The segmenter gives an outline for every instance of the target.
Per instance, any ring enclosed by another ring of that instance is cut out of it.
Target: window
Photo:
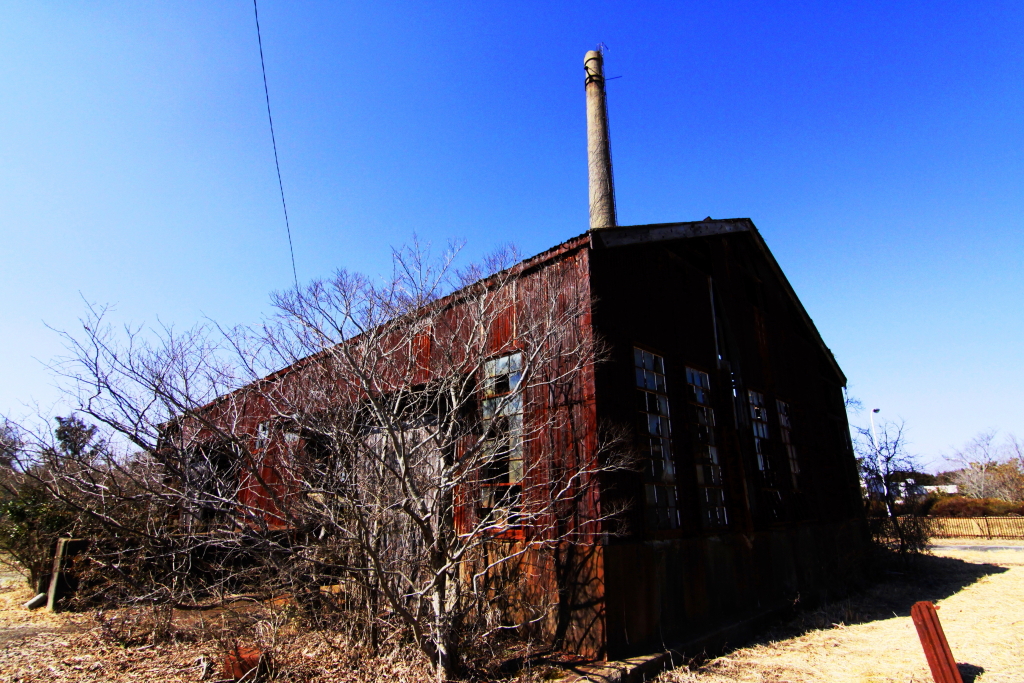
[[[783,401],[777,400],[777,407],[779,419],[780,431],[780,439],[783,445],[787,455],[792,482],[793,491],[799,490],[798,481],[798,476],[800,472],[796,449],[792,442],[791,429],[791,410],[789,404]]]
[[[300,442],[301,435],[295,426],[282,427],[282,420],[268,420],[258,423],[254,442],[256,450],[265,450],[269,448],[273,442],[278,442],[278,439],[282,439],[284,443],[293,448]]]
[[[767,411],[762,393],[750,390],[748,395],[750,414],[754,438],[755,450],[757,458],[758,469],[762,472],[766,472],[770,469],[767,454],[767,441],[769,437]]]
[[[710,527],[725,526],[728,522],[722,478],[722,471],[716,443],[714,411],[711,407],[710,392],[710,381],[707,373],[687,366],[686,370],[687,392],[687,417],[693,435],[697,480],[700,492],[701,517],[704,524]]]
[[[524,474],[522,436],[522,397],[519,391],[522,375],[522,355],[517,353],[487,361],[484,366],[483,435],[482,453],[484,462],[480,475],[480,496],[478,512],[481,519],[503,527],[515,527],[518,523],[521,510],[522,482]]]
[[[664,360],[661,356],[636,348],[634,352],[639,421],[638,431],[641,448],[645,451],[644,482],[648,526],[653,529],[673,529],[679,527],[675,472],[671,447],[671,429]]]
[[[260,450],[267,448],[269,444],[270,430],[270,421],[259,422],[257,426],[257,432],[255,442],[256,448]]]
[[[768,414],[764,396],[761,392],[750,390],[748,394],[749,409],[758,468],[761,479],[761,498],[765,516],[775,521],[781,521],[783,517],[782,498],[778,487],[777,476],[772,464],[770,453]]]

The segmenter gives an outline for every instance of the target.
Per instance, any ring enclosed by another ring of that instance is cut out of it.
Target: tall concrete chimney
[[[603,57],[601,51],[588,51],[585,55],[587,122],[589,181],[590,229],[613,227],[617,224],[609,140],[607,112],[603,68]]]

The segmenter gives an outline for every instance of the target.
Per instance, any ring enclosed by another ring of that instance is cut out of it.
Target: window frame
[[[729,526],[729,519],[721,455],[717,444],[715,415],[712,401],[711,374],[693,365],[685,365],[687,411],[687,422],[693,432],[692,445],[697,485],[700,493],[699,500],[702,525],[708,528],[723,528]],[[702,424],[701,415],[705,418]]]
[[[678,530],[682,525],[680,511],[674,450],[672,445],[671,404],[667,385],[668,381],[665,357],[642,346],[633,344],[633,384],[638,425],[637,440],[643,451],[643,497],[645,513],[645,525],[649,530],[661,532]],[[651,368],[647,367],[649,356]]]
[[[523,484],[526,475],[523,436],[524,401],[523,392],[523,352],[518,350],[491,358],[484,362],[480,403],[481,435],[479,445],[482,461],[477,474],[478,488],[475,504],[478,521],[494,525],[497,532],[521,532]],[[499,433],[493,425],[502,420],[507,424]]]
[[[763,473],[771,471],[770,461],[764,444],[770,441],[770,436],[767,405],[764,392],[748,388],[747,393],[747,406],[753,437],[758,470]]]
[[[779,425],[780,440],[786,453],[791,477],[792,491],[800,491],[799,480],[801,472],[799,460],[799,452],[793,441],[793,434],[792,419],[793,413],[792,404],[781,399],[776,399],[776,407]]]
[[[769,406],[771,402],[765,392],[747,388],[747,407],[758,470],[761,480],[761,499],[767,517],[774,522],[782,522],[785,516],[782,495],[778,485],[778,472],[771,456],[772,442],[769,424]]]

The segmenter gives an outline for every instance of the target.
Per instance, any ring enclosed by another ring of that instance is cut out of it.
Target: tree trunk
[[[456,658],[453,651],[453,639],[452,626],[447,607],[447,574],[439,567],[435,569],[438,573],[432,598],[432,605],[434,613],[434,644],[436,651],[436,664],[435,668],[438,683],[455,678]]]

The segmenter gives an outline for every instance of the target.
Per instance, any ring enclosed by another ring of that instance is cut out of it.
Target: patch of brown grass
[[[915,628],[906,611],[917,600],[936,600],[946,635],[966,683],[1018,683],[1024,680],[1024,558],[1024,551],[1005,550],[970,552],[936,546],[933,557],[925,557],[916,574],[897,575],[856,597],[808,612],[751,645],[693,668],[682,668],[666,672],[657,679],[659,683],[765,683],[772,682],[887,683],[932,682]]]
[[[23,633],[33,633],[43,631],[64,631],[77,629],[90,620],[87,615],[54,614],[43,609],[32,611],[26,610],[22,605],[34,596],[34,592],[29,589],[22,578],[0,580],[0,646]]]
[[[226,653],[254,649],[266,654],[272,665],[261,680],[325,683],[361,683],[383,680],[398,682],[433,680],[433,673],[421,654],[407,642],[383,641],[378,652],[371,652],[341,621],[312,629],[295,605],[286,600],[267,603],[242,602],[204,611],[183,611],[145,606],[86,613],[29,611],[20,606],[32,595],[21,583],[0,588],[0,640],[9,637],[5,648],[0,645],[0,683],[36,681],[84,682],[89,681],[138,681],[157,682],[214,681],[223,677]],[[578,658],[562,653],[538,653],[522,642],[500,641],[488,644],[486,651],[472,652],[470,680],[501,680],[518,683],[558,680]]]
[[[54,681],[140,681],[165,682],[215,680],[223,677],[225,652],[236,646],[253,647],[267,653],[274,664],[272,680],[347,683],[382,680],[407,681],[429,680],[432,676],[417,652],[407,647],[392,647],[374,656],[341,634],[307,630],[278,610],[247,610],[243,616],[222,612],[204,619],[193,614],[177,623],[172,614],[148,609],[122,609],[94,615],[30,613],[29,622],[60,625],[67,620],[83,630],[77,633],[50,631],[31,633],[11,641],[0,653],[0,678],[1,682]]]
[[[692,669],[682,668],[661,674],[658,683],[896,683],[932,681],[916,633],[908,615],[910,605],[917,600],[935,600],[941,608],[939,614],[955,656],[964,663],[965,683],[1003,683],[1024,681],[1024,558],[1024,550],[960,551],[948,545],[1015,545],[1007,541],[985,544],[972,541],[944,542],[915,569],[889,572],[887,579],[859,595],[800,613],[795,619],[765,634],[758,642]],[[32,596],[22,582],[0,583],[0,681],[213,681],[221,676],[224,653],[234,645],[255,646],[272,654],[275,680],[343,683],[432,680],[432,674],[420,655],[406,643],[386,642],[379,654],[372,654],[342,629],[308,630],[289,605],[244,604],[205,612],[174,612],[149,609],[121,609],[100,614],[29,612],[20,606]],[[571,662],[558,653],[538,655],[525,646],[508,643],[489,652],[495,666],[475,669],[473,679],[522,683],[561,679]],[[499,660],[512,666],[498,667]]]

